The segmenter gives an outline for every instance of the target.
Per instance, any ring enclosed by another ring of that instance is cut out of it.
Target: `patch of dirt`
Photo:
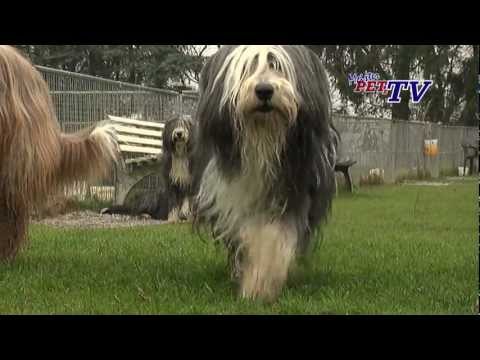
[[[131,227],[153,225],[160,225],[170,223],[166,221],[152,219],[148,216],[107,215],[101,215],[100,213],[88,210],[84,211],[77,211],[64,214],[39,220],[32,220],[32,224],[41,224],[61,228],[108,228]]]

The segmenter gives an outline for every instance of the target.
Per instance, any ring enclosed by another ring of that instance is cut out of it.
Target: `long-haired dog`
[[[39,72],[15,48],[8,46],[0,46],[0,259],[5,260],[13,259],[26,238],[27,227],[31,211],[46,200],[47,196],[64,186],[77,180],[92,179],[106,174],[111,168],[111,164],[118,159],[118,147],[115,133],[107,124],[74,134],[68,135],[61,133],[47,85]]]
[[[191,119],[175,117],[167,121],[165,125],[163,137],[163,153],[160,168],[161,185],[153,192],[145,192],[131,201],[131,203],[125,206],[116,206],[102,210],[102,214],[123,214],[134,215],[149,214],[153,219],[167,220],[174,222],[181,220],[188,220],[191,216],[192,176],[193,157],[192,156],[194,133],[194,124]]]
[[[195,199],[195,224],[211,224],[214,237],[225,243],[229,251],[233,277],[239,282],[241,297],[274,300],[279,294],[286,280],[290,266],[296,254],[306,254],[314,232],[328,215],[335,188],[334,163],[338,138],[330,119],[330,97],[326,74],[316,54],[302,46],[244,46],[225,46],[209,59],[201,73],[198,115],[199,126],[195,153],[200,157],[194,178],[197,195]]]
[[[196,128],[191,118],[176,118],[167,122],[164,129],[163,141],[164,161],[163,175],[167,185],[166,192],[168,196],[168,206],[169,210],[168,221],[188,220],[191,216],[191,210],[192,180],[193,158],[192,154]]]

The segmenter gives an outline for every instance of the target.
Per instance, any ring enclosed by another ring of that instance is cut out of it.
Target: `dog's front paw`
[[[179,213],[179,209],[176,207],[172,209],[168,215],[168,219],[167,221],[171,223],[175,223],[179,222],[180,218]]]

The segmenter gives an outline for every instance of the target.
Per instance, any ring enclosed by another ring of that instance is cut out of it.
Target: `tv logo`
[[[401,101],[400,95],[402,90],[406,91],[409,90],[411,95],[412,102],[416,104],[421,101],[434,82],[431,80],[426,80],[421,83],[419,80],[380,80],[379,74],[366,72],[365,74],[349,74],[348,77],[349,85],[355,85],[354,92],[362,93],[378,93],[386,95],[391,91],[390,96],[387,100],[387,103],[400,103]]]

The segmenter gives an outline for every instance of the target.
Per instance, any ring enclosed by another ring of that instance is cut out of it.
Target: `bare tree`
[[[183,74],[186,80],[195,84],[198,84],[200,78],[200,74],[204,64],[205,57],[205,53],[209,46],[210,45],[178,45],[179,50],[184,54],[187,61],[185,69]]]

